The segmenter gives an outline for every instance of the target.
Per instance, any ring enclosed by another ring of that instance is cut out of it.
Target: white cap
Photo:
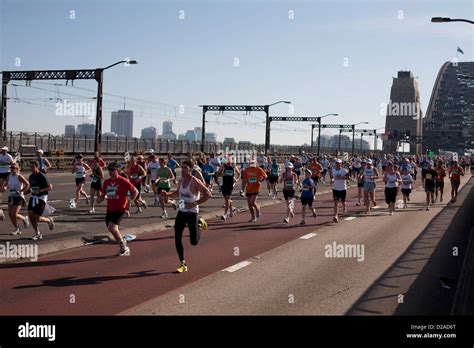
[[[38,149],[36,152],[43,154],[44,153],[42,149]]]
[[[290,168],[290,169],[294,168],[293,164],[290,162],[286,164],[286,168]]]
[[[151,153],[154,153],[154,149],[151,149],[147,152]]]
[[[4,151],[8,151],[8,147],[6,146],[4,146],[4,148],[3,146],[1,150]]]
[[[335,163],[342,163],[342,160],[341,159],[337,159],[336,158]]]
[[[371,159],[367,159],[366,163],[368,164],[372,164],[372,160]]]

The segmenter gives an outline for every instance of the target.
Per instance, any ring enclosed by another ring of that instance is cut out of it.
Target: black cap
[[[114,171],[118,169],[119,168],[116,162],[113,162],[109,163],[109,164],[107,168],[110,171]]]

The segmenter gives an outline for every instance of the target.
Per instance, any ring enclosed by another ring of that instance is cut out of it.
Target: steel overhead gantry
[[[201,152],[204,152],[205,141],[205,137],[206,115],[207,111],[217,111],[221,112],[228,111],[233,111],[235,112],[240,111],[244,111],[248,113],[252,111],[262,111],[266,113],[266,117],[268,118],[269,105],[201,105],[203,113],[202,118],[202,133],[201,148]],[[266,142],[267,140],[267,134],[266,136]]]
[[[377,129],[353,129],[355,130],[349,129],[351,130],[343,130],[340,132],[352,132],[353,134],[353,156],[354,154],[354,139],[355,133],[361,133],[361,151],[362,149],[362,136],[365,135],[371,136],[373,135],[375,137],[374,142],[374,151],[377,147]]]
[[[137,64],[136,60],[123,60],[108,66],[104,68],[90,69],[60,70],[45,70],[23,71],[2,71],[2,102],[0,112],[0,145],[4,146],[6,144],[7,128],[7,86],[10,81],[15,80],[25,80],[27,85],[31,85],[31,81],[36,80],[61,80],[72,81],[82,79],[95,79],[98,83],[96,114],[96,127],[94,149],[96,151],[100,151],[102,130],[102,98],[103,74],[105,70],[122,63]]]

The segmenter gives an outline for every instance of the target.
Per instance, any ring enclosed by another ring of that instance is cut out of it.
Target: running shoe
[[[201,217],[200,217],[198,222],[199,226],[202,230],[206,230],[208,229],[208,225],[206,221]]]
[[[256,210],[256,216],[257,220],[261,215],[261,212],[259,208],[257,209]]]
[[[305,225],[305,220],[301,220],[300,225]]]
[[[54,220],[53,218],[49,218],[49,219],[48,223],[47,221],[49,229],[52,230],[54,229]]]
[[[426,211],[429,211],[429,207],[428,208],[427,206]]]
[[[142,211],[141,207],[137,207],[137,209],[135,213],[135,214],[139,214],[143,212]]]
[[[221,216],[221,219],[224,221],[226,221],[227,218],[225,214]]]
[[[317,216],[316,212],[317,211],[313,210],[313,218],[316,218]]]
[[[257,218],[253,217],[249,220],[247,221],[250,222],[256,222],[257,220]]]
[[[162,219],[164,219],[168,218],[168,215],[166,211],[165,210],[161,216]]]
[[[233,207],[231,210],[230,215],[230,217],[233,217],[235,213],[236,214],[237,213],[237,209]]]
[[[333,217],[333,222],[338,223],[339,222],[338,217]]]
[[[16,228],[16,230],[11,233],[11,234],[15,236],[20,235],[21,235],[21,231],[20,228]]]
[[[37,241],[35,240],[41,240],[43,236],[42,235],[41,233],[39,233],[35,234],[32,238],[31,236],[31,240]]]
[[[23,221],[23,223],[25,228],[28,228],[30,223],[29,224],[29,219],[30,218],[26,217],[25,218]]]
[[[143,207],[146,209],[148,208],[148,206],[145,200],[144,200],[141,202]]]
[[[188,270],[187,266],[185,262],[181,262],[180,266],[176,269],[177,274],[178,273],[182,273],[187,271]]]
[[[96,212],[94,208],[90,210],[87,212],[90,214],[95,214],[95,212]]]
[[[288,224],[289,224],[289,218],[288,217],[284,219],[284,222]]]
[[[117,254],[117,256],[130,256],[130,248],[127,246],[123,247],[122,246]]]
[[[4,213],[2,209],[0,209],[0,221],[3,221],[5,217]]]
[[[358,202],[357,201],[356,206],[360,206],[361,204],[362,203]]]
[[[245,197],[244,193],[241,189],[239,192],[239,193],[241,197]]]

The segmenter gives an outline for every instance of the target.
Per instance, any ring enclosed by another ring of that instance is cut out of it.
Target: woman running
[[[222,177],[222,184],[221,191],[224,197],[225,201],[225,208],[224,215],[221,216],[221,219],[225,221],[229,215],[231,218],[237,210],[233,206],[233,202],[231,199],[233,189],[241,174],[239,170],[231,157],[226,163],[219,168],[217,175]]]
[[[88,214],[95,214],[95,201],[94,197],[96,194],[98,199],[99,198],[101,193],[100,192],[102,188],[102,182],[104,178],[104,173],[99,161],[93,161],[91,162],[92,166],[91,183],[90,190],[90,194],[91,200],[90,198],[91,209]]]
[[[315,189],[315,183],[312,178],[312,173],[309,169],[305,169],[305,178],[302,183],[301,203],[302,205],[302,219],[299,225],[305,225],[305,221],[306,205],[311,210],[314,218],[316,218],[316,212],[312,205],[314,200],[314,195],[313,193]]]
[[[404,169],[401,174],[402,186],[401,191],[403,195],[403,199],[404,203],[403,207],[407,209],[407,202],[410,201],[410,197],[409,197],[412,190],[412,186],[414,182],[413,176],[409,173],[409,169]]]
[[[142,208],[141,210],[140,203],[146,210],[147,204],[141,197],[142,179],[146,172],[144,168],[138,164],[136,159],[133,155],[130,160],[126,169],[126,173],[132,183],[138,191],[138,194],[136,198],[133,202],[137,208],[135,214],[142,213]]]
[[[15,228],[11,235],[20,235],[21,231],[18,225],[17,220],[22,220],[25,228],[29,227],[29,221],[28,217],[19,214],[20,210],[25,204],[24,192],[29,190],[30,185],[27,179],[20,174],[20,169],[18,163],[12,163],[10,166],[10,175],[6,178],[0,191],[3,192],[8,188],[9,195],[8,198],[8,211],[11,222]]]
[[[279,181],[281,183],[283,183],[283,192],[284,198],[286,202],[287,208],[287,216],[283,221],[288,224],[291,217],[295,217],[294,210],[294,203],[295,189],[299,184],[297,175],[292,171],[294,167],[292,163],[288,162],[286,165],[286,169],[284,173],[281,174]]]
[[[398,192],[398,185],[401,181],[400,174],[396,165],[389,164],[385,173],[384,174],[383,180],[385,183],[385,198],[386,202],[389,206],[389,211],[391,216],[393,216],[395,208],[396,197]]]
[[[84,196],[86,200],[86,204],[89,205],[90,198],[87,194],[84,189],[85,180],[86,178],[86,174],[91,171],[90,166],[83,162],[83,154],[79,154],[76,158],[76,162],[73,166],[71,173],[76,175],[75,176],[76,187],[75,198],[71,202],[70,207],[73,209],[77,207],[77,204],[80,198],[80,194]]]

